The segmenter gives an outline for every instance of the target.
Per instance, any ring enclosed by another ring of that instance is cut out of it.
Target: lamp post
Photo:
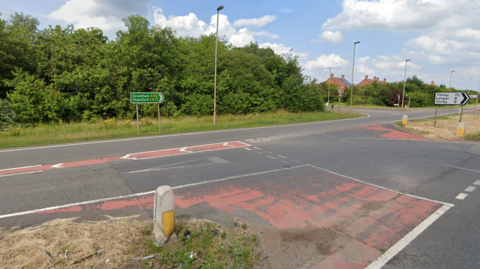
[[[451,92],[451,83],[453,75],[453,73],[456,71],[452,70],[454,71],[451,71],[451,75],[449,88],[449,92]],[[449,106],[450,105],[447,105],[447,109]]]
[[[329,78],[329,84],[328,93],[327,102],[329,105],[329,98],[330,90],[330,86],[331,72],[331,68],[328,69],[330,69]]]
[[[351,101],[350,112],[352,111],[353,99],[353,89],[354,83],[353,85],[354,75],[354,68],[355,56],[355,52],[356,44],[358,44],[361,42],[359,41],[358,41],[354,43],[354,50],[353,57],[352,74],[351,91],[351,95],[350,97]]]
[[[217,9],[217,18],[216,33],[215,52],[215,66],[214,85],[214,103],[213,122],[214,127],[216,124],[216,88],[217,82],[216,84],[217,70],[217,52],[218,34],[219,15],[219,11],[223,9],[224,8],[221,4]]]
[[[407,59],[405,65],[405,69],[404,84],[403,90],[402,101],[402,106],[404,110],[405,108],[404,104],[405,88],[406,80],[407,64],[409,60],[410,62],[410,59]]]
[[[469,95],[470,90],[470,86],[471,80],[474,78],[470,78],[469,81],[468,94]]]

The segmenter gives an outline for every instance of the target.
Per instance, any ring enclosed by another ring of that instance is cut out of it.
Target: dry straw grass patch
[[[0,268],[63,268],[75,261],[101,250],[105,251],[70,267],[78,268],[116,268],[124,262],[126,251],[132,243],[141,238],[141,231],[147,224],[134,219],[139,216],[116,218],[107,216],[108,220],[96,222],[75,222],[76,218],[66,219],[56,219],[38,226],[21,229],[0,230]],[[67,258],[64,257],[67,252]]]
[[[433,127],[433,119],[415,121],[411,121],[403,128],[406,130],[415,132],[420,134],[428,138],[433,139],[456,140],[463,140],[464,138],[456,135],[459,122],[459,115],[450,115],[437,119],[436,127]],[[474,115],[464,114],[462,117],[462,122],[466,123],[466,134],[471,134],[480,133],[480,115]]]

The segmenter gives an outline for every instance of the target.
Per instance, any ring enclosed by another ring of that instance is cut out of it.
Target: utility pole
[[[354,43],[354,51],[353,56],[352,73],[351,90],[351,95],[350,97],[351,101],[350,112],[352,112],[353,98],[353,90],[354,82],[353,84],[354,76],[354,68],[355,56],[355,52],[356,44],[358,44],[361,42],[359,41],[358,41]]]
[[[216,33],[215,52],[215,66],[214,85],[214,103],[213,122],[214,127],[216,124],[216,90],[217,82],[216,84],[217,72],[217,52],[218,34],[219,15],[219,11],[223,9],[224,8],[221,4],[217,9],[217,16]]]

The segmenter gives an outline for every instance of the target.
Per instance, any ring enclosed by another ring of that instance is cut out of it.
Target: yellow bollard
[[[402,124],[405,125],[408,123],[408,115],[403,115],[402,120]]]
[[[457,131],[457,136],[463,136],[465,135],[466,123],[459,123]]]

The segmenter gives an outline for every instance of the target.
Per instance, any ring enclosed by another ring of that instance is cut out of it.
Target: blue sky
[[[361,41],[356,48],[354,83],[359,83],[365,76],[385,78],[389,81],[403,81],[405,60],[409,58],[407,76],[416,75],[426,82],[449,85],[451,71],[455,70],[452,86],[461,89],[467,89],[471,78],[470,88],[478,91],[480,84],[480,1],[462,0],[378,0],[374,1],[360,0],[305,1],[265,0],[224,1],[192,0],[180,1],[148,0],[45,0],[0,0],[0,11],[3,19],[8,19],[14,11],[20,11],[38,18],[41,23],[40,28],[59,24],[63,26],[72,24],[77,28],[95,26],[102,29],[111,39],[115,39],[115,32],[124,28],[122,18],[132,14],[139,14],[149,19],[152,25],[158,24],[164,27],[170,27],[180,35],[197,36],[214,32],[216,8],[221,4],[225,7],[221,12],[218,34],[234,45],[241,46],[253,41],[264,47],[268,46],[280,53],[292,50],[298,56],[305,74],[322,81],[328,78],[330,66],[336,77],[344,74],[350,82],[352,74],[353,42]]]

